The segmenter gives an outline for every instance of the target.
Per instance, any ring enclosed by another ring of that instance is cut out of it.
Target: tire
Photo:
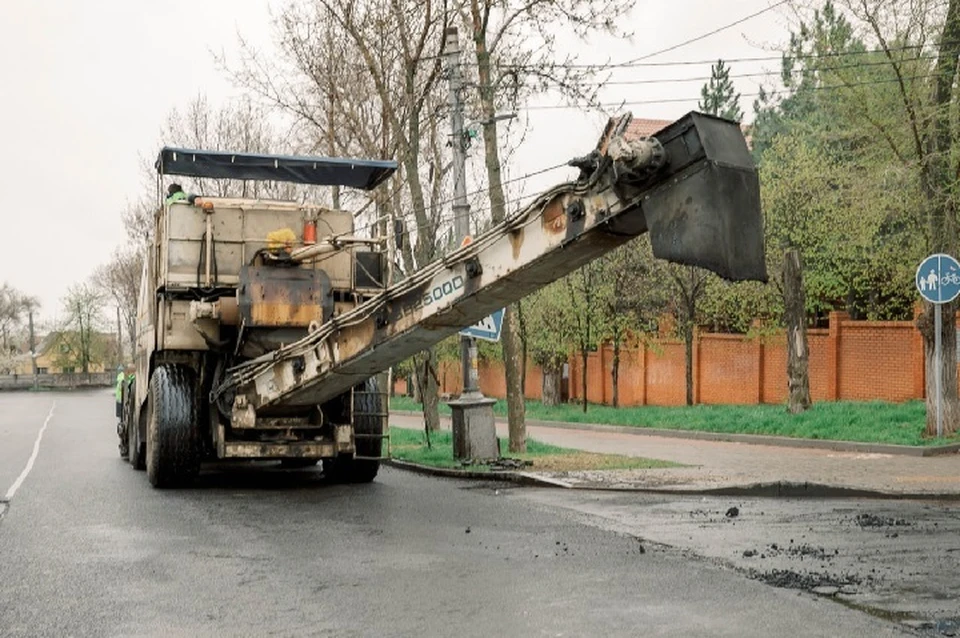
[[[129,460],[129,445],[130,437],[129,433],[133,419],[133,390],[131,386],[127,385],[124,390],[121,415],[121,421],[118,427],[119,445],[119,453],[121,458],[125,460]]]
[[[355,434],[383,434],[385,418],[373,415],[383,413],[384,407],[376,379],[372,378],[354,389],[360,392],[372,392],[377,394],[354,394],[353,410],[354,414],[353,421]],[[357,484],[373,482],[380,468],[380,460],[355,459],[350,456],[324,461],[324,471],[328,478],[336,482]],[[374,438],[356,438],[356,456],[379,457],[382,453],[382,439]]]
[[[140,424],[144,417],[143,410],[135,423],[131,422],[127,428],[128,446],[128,459],[134,470],[141,471],[146,470],[146,452],[145,441],[141,440],[140,435]]]
[[[149,481],[156,488],[174,488],[189,485],[199,473],[200,459],[200,440],[195,409],[197,388],[194,371],[184,366],[167,364],[159,366],[151,375],[148,402],[148,411],[146,457],[146,467]]]

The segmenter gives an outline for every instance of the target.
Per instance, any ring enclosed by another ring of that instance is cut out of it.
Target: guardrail
[[[111,387],[115,381],[115,374],[110,372],[100,373],[40,374],[35,377],[31,374],[23,375],[0,375],[0,391],[7,390],[28,390],[35,387],[47,389],[71,389],[97,387]]]

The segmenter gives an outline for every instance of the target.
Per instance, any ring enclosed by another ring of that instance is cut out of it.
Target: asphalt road
[[[484,636],[903,636],[903,627],[804,593],[769,586],[722,565],[597,524],[591,515],[559,504],[529,499],[526,490],[422,477],[385,469],[374,485],[328,486],[316,470],[286,471],[259,466],[204,472],[196,489],[159,492],[117,457],[111,394],[103,392],[65,394],[0,394],[0,494],[6,494],[27,464],[40,429],[55,404],[35,461],[0,520],[0,636]]]

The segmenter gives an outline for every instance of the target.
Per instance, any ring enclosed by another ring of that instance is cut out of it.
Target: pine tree
[[[739,104],[740,94],[735,92],[734,85],[730,78],[730,68],[721,60],[711,67],[711,79],[701,88],[701,100],[698,104],[698,108],[702,112],[739,122],[744,116]]]

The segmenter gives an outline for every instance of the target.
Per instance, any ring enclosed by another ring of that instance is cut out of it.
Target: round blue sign
[[[923,298],[932,303],[941,304],[951,302],[960,295],[960,262],[946,254],[934,254],[923,260],[917,271],[915,281],[918,290]]]

